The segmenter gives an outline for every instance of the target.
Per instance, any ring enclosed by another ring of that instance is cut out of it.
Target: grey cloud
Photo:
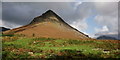
[[[89,2],[85,2],[87,3],[84,3],[78,6],[78,9],[75,10],[77,11],[76,14],[80,16],[80,19],[84,19],[84,18],[88,17],[93,14],[92,11],[93,10],[94,10],[93,4]]]
[[[0,2],[0,20],[2,17],[2,2]]]
[[[89,13],[89,10],[91,9],[86,9],[90,6],[88,4],[87,8],[86,5],[89,3],[83,3],[79,5],[79,6],[81,5],[81,7],[76,6],[75,7],[76,2],[44,2],[46,3],[42,2],[21,2],[23,3],[17,2],[4,2],[3,5],[3,22],[6,21],[4,22],[9,22],[13,24],[19,25],[23,25],[27,24],[35,17],[40,15],[45,12],[45,11],[50,9],[54,11],[66,21],[67,23],[72,24],[73,22],[74,21],[79,20],[77,19],[82,20],[87,17],[85,16],[89,16],[90,11]],[[8,23],[4,23],[4,25],[9,25]],[[75,9],[73,8],[77,7],[77,9]],[[13,27],[11,26],[13,29],[14,27],[13,25]],[[82,7],[83,5],[83,8],[80,8]]]
[[[118,3],[116,2],[107,2],[109,3],[101,2],[103,3],[98,2],[100,3],[95,3],[95,5],[94,5],[96,9],[96,10],[98,13],[98,14],[95,19],[95,21],[99,24],[103,26],[107,26],[109,30],[109,34],[111,32],[118,32]],[[98,33],[99,33],[99,32],[98,31]],[[104,32],[103,31],[103,33],[104,33]]]
[[[72,9],[69,5],[68,3],[45,3],[41,2],[39,3],[35,2],[29,3],[25,2],[27,3],[18,3],[20,2],[16,3],[17,2],[13,3],[9,3],[5,2],[7,3],[3,3],[3,8],[2,6],[3,10],[3,21],[5,21],[13,23],[20,25],[22,25],[26,24],[31,21],[34,17],[38,16],[45,12],[47,10],[51,9],[57,12],[61,15],[62,14],[63,16],[64,18],[64,16],[69,14],[72,15],[72,13],[69,13],[65,11],[74,12],[70,10],[72,10]],[[61,12],[62,10],[62,13]]]
[[[118,2],[118,31],[119,35],[118,36],[120,40],[120,2]]]

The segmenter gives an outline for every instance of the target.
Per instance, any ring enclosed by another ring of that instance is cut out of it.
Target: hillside
[[[27,37],[39,37],[54,38],[58,38],[73,39],[88,39],[89,37],[83,33],[72,27],[68,24],[61,18],[55,13],[53,11],[49,10],[48,11],[42,14],[42,15],[35,18],[34,18],[32,22],[24,26],[17,28],[4,32],[4,34],[10,34],[23,35]]]

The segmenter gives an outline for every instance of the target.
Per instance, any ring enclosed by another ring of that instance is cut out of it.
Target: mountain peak
[[[49,10],[42,14],[42,16],[52,17],[50,16],[54,17],[52,16],[57,17],[58,15],[56,13],[51,10]]]
[[[46,11],[46,13],[55,13],[51,10],[47,10],[49,11]]]
[[[60,22],[65,22],[62,20],[63,19],[59,17],[56,13],[51,10],[49,10],[47,11],[40,16],[37,17],[33,19],[33,21],[29,24],[34,24],[47,21],[53,21],[51,22],[55,21]]]

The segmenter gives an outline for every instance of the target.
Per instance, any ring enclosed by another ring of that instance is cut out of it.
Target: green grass
[[[10,34],[11,35],[1,34],[0,35],[0,36],[4,37],[5,36],[9,36],[10,37],[15,36]]]
[[[10,41],[6,40],[2,43],[3,47],[3,54],[2,52],[3,58],[65,58],[69,57],[74,58],[85,58],[89,57],[94,58],[120,58],[120,54],[119,56],[120,50],[116,50],[115,46],[117,46],[117,44],[111,43],[108,42],[108,43],[100,41],[92,41],[88,40],[90,41],[84,40],[73,40],[61,39],[45,38],[32,38],[20,37],[14,40],[13,39]],[[110,50],[110,53],[106,53],[102,52],[105,50]],[[98,48],[99,48],[98,50],[94,50]]]

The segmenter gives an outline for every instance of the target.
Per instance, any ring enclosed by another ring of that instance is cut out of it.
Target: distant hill
[[[83,33],[72,27],[64,21],[64,20],[51,10],[48,10],[48,11],[42,14],[42,15],[35,18],[31,21],[32,22],[24,26],[17,28],[7,31],[4,32],[4,34],[22,34],[28,37],[45,37],[50,38],[48,37],[53,38],[58,38],[73,39],[85,39],[89,38],[88,35],[86,35]]]
[[[9,28],[1,27],[0,28],[0,32],[10,30]]]
[[[117,38],[109,36],[103,35],[98,37],[96,38],[98,39],[102,39],[113,40],[119,40]]]

